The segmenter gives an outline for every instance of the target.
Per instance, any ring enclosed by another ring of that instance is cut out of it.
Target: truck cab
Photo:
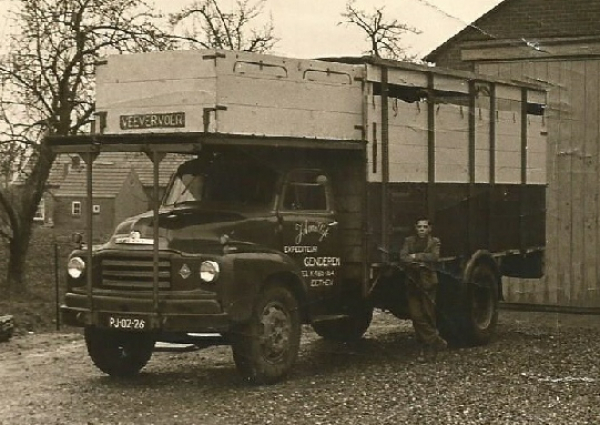
[[[343,321],[349,308],[339,296],[348,289],[349,276],[344,267],[348,259],[342,244],[341,230],[348,226],[348,214],[337,214],[335,194],[340,179],[351,181],[339,154],[266,149],[262,154],[256,149],[253,156],[232,149],[207,149],[181,165],[171,178],[156,214],[151,211],[123,220],[106,243],[92,248],[91,260],[86,253],[86,245],[72,253],[69,261],[68,288],[62,312],[65,323],[84,327],[90,355],[101,369],[111,374],[132,374],[142,363],[116,365],[115,353],[103,354],[107,341],[117,338],[115,345],[136,353],[133,357],[148,357],[154,341],[208,343],[197,340],[194,334],[218,334],[219,342],[233,344],[236,359],[261,358],[263,364],[249,367],[246,361],[236,360],[249,380],[266,381],[280,377],[282,366],[267,368],[273,361],[263,361],[276,353],[286,363],[294,358],[302,323],[312,323],[324,333],[331,329],[326,323]],[[246,353],[256,340],[246,336],[250,333],[265,333],[258,355]],[[369,324],[364,319],[357,335],[361,335]],[[256,310],[266,296],[269,300],[261,311]],[[128,345],[124,336],[132,337],[137,345]],[[154,259],[154,249],[158,250],[158,263]],[[91,273],[91,291],[86,287]],[[274,338],[269,345],[264,342],[267,338]],[[273,292],[276,302],[268,298]]]

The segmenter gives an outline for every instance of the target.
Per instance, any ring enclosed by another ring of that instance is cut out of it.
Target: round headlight
[[[200,267],[200,277],[202,281],[209,283],[216,281],[219,275],[220,269],[219,264],[213,261],[204,261]]]
[[[68,272],[69,276],[75,279],[79,278],[83,273],[85,269],[85,264],[84,260],[79,257],[74,257],[69,260],[68,265]]]

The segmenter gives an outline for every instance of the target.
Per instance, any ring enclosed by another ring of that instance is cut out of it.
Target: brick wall
[[[87,201],[85,197],[62,197],[56,200],[53,213],[54,223],[54,231],[57,236],[67,236],[75,232],[86,233]],[[115,225],[114,221],[114,198],[95,198],[92,205],[98,205],[99,209],[98,213],[93,214],[93,237],[96,242],[103,242],[111,235]],[[81,202],[81,214],[77,215],[72,215],[72,202]]]

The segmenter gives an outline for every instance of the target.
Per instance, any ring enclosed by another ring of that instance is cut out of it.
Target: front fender
[[[305,294],[307,289],[302,279],[297,265],[286,255],[279,253],[242,253],[233,255],[232,263],[233,271],[231,284],[225,287],[223,293],[223,306],[225,311],[233,321],[238,323],[246,321],[251,317],[253,307],[257,298],[263,287],[277,277],[282,283],[291,284],[293,288]]]

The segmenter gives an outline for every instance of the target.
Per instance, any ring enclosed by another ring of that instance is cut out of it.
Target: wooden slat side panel
[[[381,96],[374,95],[371,90],[367,97],[367,127],[365,132],[368,143],[367,152],[367,160],[368,164],[367,175],[368,182],[382,182],[382,176],[381,172],[382,166],[382,136],[381,109],[382,105],[381,100]]]
[[[244,135],[299,137],[310,139],[360,140],[362,135],[363,93],[361,79],[364,73],[364,66],[306,60],[299,60],[240,52],[228,52],[206,59],[205,52],[179,52],[110,56],[106,65],[100,67],[97,82],[97,111],[107,113],[104,133],[115,134],[154,132],[215,132]]]
[[[559,253],[557,265],[558,269],[558,303],[562,305],[571,305],[571,266],[573,261],[572,254],[572,193],[571,189],[572,161],[571,151],[572,115],[570,109],[572,102],[569,90],[572,78],[570,62],[558,62],[560,94],[559,98],[560,116],[558,138],[557,154],[558,202],[558,247]]]
[[[436,75],[434,79],[434,87],[436,90],[456,92],[464,93],[468,93],[469,89],[469,85],[467,80],[462,78],[458,78],[440,75]]]
[[[435,149],[436,157],[436,182],[468,183],[468,108],[465,106],[450,104],[439,104],[436,108],[436,145]]]
[[[542,162],[544,145],[547,151],[547,163],[546,176],[548,184],[546,222],[546,276],[539,283],[541,287],[532,281],[512,281],[507,295],[515,301],[554,304],[575,307],[593,307],[600,304],[598,258],[600,234],[598,217],[600,180],[598,163],[600,130],[598,116],[600,112],[600,66],[598,60],[581,61],[541,61],[518,64],[484,64],[478,70],[503,77],[534,79],[548,82],[551,86],[545,123],[535,116],[528,116],[529,142],[527,156],[528,165],[527,176],[529,183],[545,181],[542,175],[536,176],[535,170]],[[546,125],[548,136],[545,146],[543,138],[532,137],[532,133]]]
[[[548,288],[548,304],[559,304],[559,289],[560,281],[558,264],[561,253],[559,249],[559,236],[560,224],[558,211],[560,194],[558,184],[559,179],[558,166],[558,155],[560,135],[561,103],[562,91],[560,87],[560,75],[558,62],[548,62],[547,68],[548,82],[551,86],[548,95],[547,117],[548,121],[548,174],[549,178],[546,222],[547,220],[546,243],[546,284]]]
[[[497,115],[496,134],[496,181],[499,183],[511,183],[518,184],[521,180],[521,150],[520,127],[521,117],[519,112],[513,111],[500,110]],[[511,101],[510,105],[516,104],[516,101]],[[503,100],[508,106],[508,101]]]
[[[416,87],[420,87],[424,88],[427,87],[427,77],[426,73],[417,71],[404,70],[392,68],[388,70],[388,80],[389,84],[400,85],[405,86]],[[379,74],[379,70],[371,65],[368,65],[368,75],[371,76],[375,74]]]
[[[218,76],[217,85],[218,103],[228,109],[214,113],[210,121],[215,123],[214,131],[223,133],[292,136],[338,140],[359,140],[362,132],[356,127],[362,124],[362,88],[360,83],[353,81],[343,83],[336,80],[332,83],[303,79],[301,74],[297,76],[294,72],[290,77],[281,79],[268,76],[238,74]]]
[[[584,179],[582,186],[584,236],[583,240],[584,248],[584,259],[583,278],[585,289],[586,306],[591,307],[600,306],[599,272],[598,261],[600,253],[599,244],[599,234],[600,230],[598,218],[600,211],[598,199],[600,189],[599,172],[599,149],[598,145],[600,138],[600,84],[599,80],[600,72],[600,60],[591,60],[585,62],[585,102],[584,119],[585,123],[584,144],[585,155],[582,159],[585,169]]]
[[[546,166],[547,158],[547,149],[546,124],[543,116],[528,115],[528,136],[527,159],[527,180],[528,184],[547,184]]]
[[[549,67],[547,61],[531,61],[529,67],[525,70],[527,79],[529,80],[547,83],[549,79],[548,73]],[[541,118],[546,134],[543,138],[544,148],[544,179],[548,185],[551,178],[548,158],[550,157],[551,148],[549,144],[550,143],[549,132],[549,118],[547,112]],[[542,278],[538,280],[538,291],[539,295],[537,299],[540,304],[555,304],[555,300],[552,300],[550,296],[550,284],[548,276],[548,263],[546,260],[545,274]],[[548,223],[549,219],[548,214],[548,205],[552,201],[549,187],[547,185],[546,194],[545,241],[546,249],[545,255],[548,256],[549,244]],[[547,108],[548,94],[545,94],[544,100]]]
[[[571,143],[569,152],[563,153],[571,157],[570,189],[571,193],[571,251],[570,288],[569,299],[572,306],[582,305],[586,303],[583,276],[583,266],[586,248],[584,244],[584,220],[583,203],[584,193],[582,193],[585,180],[586,167],[583,160],[585,153],[585,110],[587,106],[584,101],[586,97],[586,86],[585,65],[584,61],[573,61],[569,70],[570,100]]]
[[[481,74],[488,75],[494,77],[498,77],[499,75],[499,64],[497,63],[489,63],[483,62],[485,63],[481,63],[477,64],[476,68],[476,72]]]
[[[522,122],[523,118],[522,113],[522,106],[521,102],[511,102],[511,109],[518,117],[515,124],[515,129],[518,129],[518,135],[519,145],[518,149],[519,153],[519,158],[517,163],[519,164],[518,175],[519,178],[518,183],[522,183],[523,178],[522,169],[523,165],[522,158]],[[524,68],[525,62],[520,61],[518,62],[512,62],[507,66],[508,70],[507,74],[510,79],[521,79],[525,71]],[[532,302],[532,292],[523,279],[519,279],[518,284],[519,291],[522,295],[522,302]],[[520,203],[519,208],[520,212],[523,213],[523,204],[525,204],[527,200],[523,198],[524,194],[520,191],[519,200]],[[520,92],[517,99],[522,101],[522,92]],[[520,231],[523,231],[522,226]]]
[[[497,132],[497,149],[506,151],[500,154],[500,164],[496,157],[497,167],[503,167],[503,161],[507,163],[507,155],[513,155],[511,162],[520,163],[520,110],[519,93],[501,88],[497,91],[499,112],[497,117],[503,121]],[[528,183],[544,184],[548,181],[547,170],[547,138],[541,133],[546,125],[545,117],[535,116],[528,116],[528,124],[527,179]],[[478,72],[509,79],[514,79],[536,81],[547,79],[547,62],[504,62],[502,63],[486,63],[478,64]],[[505,280],[504,293],[507,300],[514,302],[548,303],[550,298],[546,278],[540,279],[523,279],[511,278]],[[521,178],[520,171],[516,166],[511,172],[499,177],[518,184]],[[528,226],[536,224],[536,219],[532,217],[525,217]],[[540,96],[535,96],[533,101],[539,101]]]
[[[489,183],[490,179],[490,156],[489,152],[490,148],[490,99],[488,93],[480,92],[477,99],[475,123],[475,183]]]
[[[390,103],[389,120],[389,132],[390,182],[426,182],[428,173],[427,154],[427,107],[426,102],[407,103],[394,98]]]

